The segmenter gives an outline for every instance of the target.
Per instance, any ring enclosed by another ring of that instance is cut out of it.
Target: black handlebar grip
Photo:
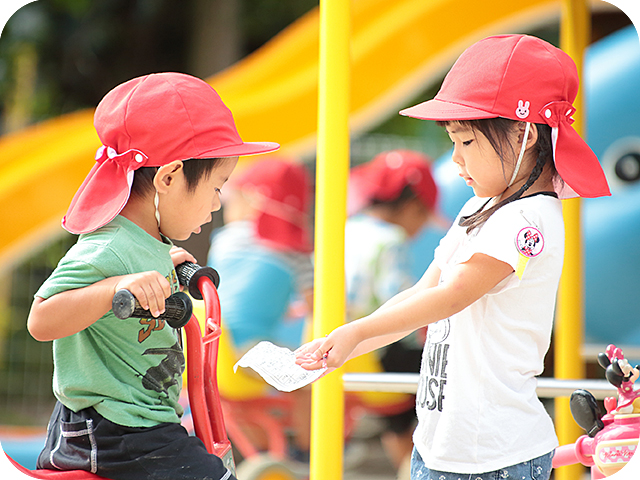
[[[211,267],[207,266],[203,267],[197,264],[190,262],[185,262],[175,267],[176,272],[180,284],[188,288],[190,295],[197,300],[202,300],[202,295],[198,287],[198,279],[204,276],[210,278],[216,288],[218,288],[220,281],[219,275],[217,271]]]
[[[192,302],[188,295],[182,292],[178,292],[173,294],[165,300],[165,312],[156,318],[164,320],[173,328],[182,328],[187,324],[192,315]],[[114,296],[112,302],[112,309],[116,317],[122,319],[133,318],[154,318],[150,311],[141,307],[135,296],[125,289],[120,289]]]

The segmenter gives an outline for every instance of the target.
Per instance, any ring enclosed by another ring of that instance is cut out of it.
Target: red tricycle
[[[557,449],[553,461],[553,468],[578,463],[591,467],[592,479],[600,479],[610,476],[619,471],[630,461],[638,446],[640,435],[640,390],[633,389],[633,384],[640,375],[640,366],[632,367],[624,357],[623,351],[613,345],[609,345],[604,353],[598,354],[598,363],[604,368],[607,380],[618,389],[618,398],[610,397],[606,398],[604,403],[607,413],[603,416],[593,395],[585,390],[577,390],[571,395],[570,406],[574,420],[588,433],[579,438],[574,444],[562,446]]]
[[[191,301],[188,295],[178,292],[167,299],[165,312],[161,317],[173,328],[184,328],[187,342],[187,364],[188,394],[196,435],[203,441],[208,452],[220,457],[227,468],[235,475],[235,467],[231,444],[227,437],[218,389],[216,368],[218,349],[218,340],[221,333],[220,318],[220,304],[217,292],[219,277],[215,269],[186,262],[176,267],[176,272],[181,285],[188,288],[189,292],[193,298],[204,300],[206,317],[204,337],[201,333],[200,323],[192,313]],[[98,480],[104,478],[85,471],[27,470],[9,458],[18,470],[33,478],[55,480]],[[125,291],[115,293],[113,305],[114,313],[121,318],[131,317],[142,318],[149,315],[148,311],[141,309],[131,294]]]

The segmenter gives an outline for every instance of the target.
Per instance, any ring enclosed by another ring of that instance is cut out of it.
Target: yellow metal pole
[[[346,198],[349,163],[349,129],[348,125],[350,76],[349,71],[350,1],[340,0],[320,0],[320,36],[317,163],[316,186],[315,276],[314,299],[314,338],[325,335],[345,322],[344,241],[344,230],[346,219]],[[310,480],[342,479],[343,473],[344,421],[344,393],[341,372],[334,372],[313,385],[312,398],[311,447]]]
[[[581,349],[583,342],[584,297],[583,276],[583,254],[581,230],[581,200],[577,198],[562,201],[565,224],[565,257],[562,277],[560,281],[555,339],[555,378],[572,379],[585,378],[585,369],[581,354]],[[591,23],[589,7],[586,0],[563,0],[560,37],[561,48],[573,58],[582,78],[584,52],[589,43]],[[569,408],[569,397],[555,399],[555,422],[560,445],[573,443],[583,432],[573,419]],[[557,469],[555,476],[556,480],[579,480],[585,469],[580,464]],[[574,127],[581,135],[584,131],[584,118],[583,97],[581,88],[575,102],[576,110]]]

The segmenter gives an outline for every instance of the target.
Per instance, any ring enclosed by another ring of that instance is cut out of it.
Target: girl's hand
[[[196,258],[187,251],[181,247],[173,246],[170,250],[170,255],[172,259],[174,267],[178,265],[187,261],[193,263],[197,263]]]
[[[301,347],[295,351],[297,364],[308,370],[316,370],[325,367],[332,369],[342,366],[349,357],[355,348],[360,342],[356,330],[352,324],[346,324],[336,329],[323,339],[317,339]]]
[[[114,287],[113,295],[120,289],[127,289],[136,297],[142,308],[150,311],[154,317],[157,317],[165,311],[165,299],[172,295],[171,286],[168,280],[156,271],[149,271],[135,274],[125,275],[119,278]]]

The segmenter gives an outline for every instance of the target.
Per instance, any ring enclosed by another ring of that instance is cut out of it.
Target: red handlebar
[[[209,453],[218,453],[216,445],[229,444],[226,432],[217,384],[217,364],[218,344],[217,340],[220,335],[220,303],[215,285],[208,277],[204,276],[198,279],[198,287],[203,297],[205,303],[206,323],[204,339],[201,333],[199,321],[193,316],[185,328],[185,333],[187,341],[187,367],[188,391],[196,434],[203,442]]]

